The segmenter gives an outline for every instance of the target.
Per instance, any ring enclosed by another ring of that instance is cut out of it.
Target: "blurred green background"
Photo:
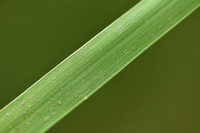
[[[66,132],[75,133],[200,133],[200,40],[200,10],[198,9],[180,24],[133,62],[125,69],[90,98],[82,104],[48,131],[48,133],[62,133]],[[14,99],[42,76],[99,32],[109,24],[137,3],[139,0],[101,0],[97,1],[91,0],[27,0],[0,0],[0,59],[1,63],[0,68],[0,109]]]

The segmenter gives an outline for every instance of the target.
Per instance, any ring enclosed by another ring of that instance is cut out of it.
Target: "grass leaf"
[[[39,80],[22,94],[1,110],[0,115],[0,132],[20,132],[22,131],[27,133],[32,132],[45,132],[52,126],[90,96],[113,77],[118,73],[139,55],[170,30],[193,11],[198,8],[200,4],[200,0],[143,0],[135,6],[87,43]]]

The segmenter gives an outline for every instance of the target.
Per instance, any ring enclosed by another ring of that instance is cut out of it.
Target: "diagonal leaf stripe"
[[[62,62],[29,88],[23,93],[0,111],[0,132],[27,132],[25,133],[34,132],[45,132],[57,122],[90,96],[124,68],[137,57],[170,30],[200,6],[200,0],[143,0],[110,25]]]

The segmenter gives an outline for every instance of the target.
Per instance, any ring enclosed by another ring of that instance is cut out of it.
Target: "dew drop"
[[[44,121],[48,121],[49,120],[49,116],[46,116],[44,119]]]
[[[6,113],[6,116],[10,116],[10,113]]]
[[[61,105],[63,103],[60,101],[58,101],[58,104]]]
[[[23,101],[21,103],[23,106],[25,102]]]
[[[87,100],[89,98],[86,96],[85,95],[84,100]]]

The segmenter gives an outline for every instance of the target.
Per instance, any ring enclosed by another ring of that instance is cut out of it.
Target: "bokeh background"
[[[48,131],[48,133],[151,133],[200,133],[200,31],[200,10],[198,9],[191,15],[139,57],[120,73],[96,93]],[[117,18],[137,3],[137,0],[74,0],[2,0],[0,2],[0,108],[2,108],[25,90],[51,69]]]

